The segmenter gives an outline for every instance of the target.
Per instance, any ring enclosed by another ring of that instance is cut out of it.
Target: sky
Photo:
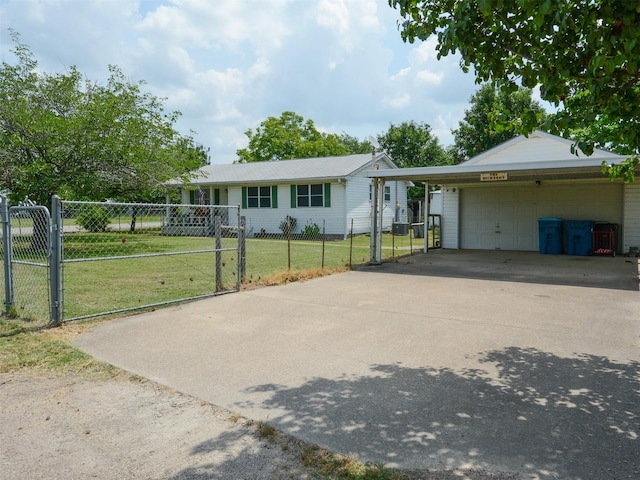
[[[389,125],[412,121],[429,124],[443,146],[453,143],[452,129],[457,128],[477,87],[473,73],[462,73],[458,55],[437,59],[434,38],[413,44],[403,43],[397,25],[400,15],[385,0],[0,0],[0,62],[15,63],[9,29],[14,29],[36,57],[43,73],[63,72],[73,65],[91,81],[106,83],[109,65],[117,65],[131,82],[145,81],[145,90],[165,100],[166,109],[183,113],[175,127],[183,134],[192,135],[195,141],[210,149],[211,163],[233,163],[237,149],[247,147],[247,129],[255,130],[268,117],[279,117],[283,111],[292,111],[314,122],[319,131],[355,136],[361,140],[387,132]]]

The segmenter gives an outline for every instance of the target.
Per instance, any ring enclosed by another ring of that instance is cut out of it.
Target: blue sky
[[[236,158],[235,151],[247,145],[246,129],[258,127],[263,120],[289,110],[315,122],[317,128],[325,132],[344,133],[363,139],[386,132],[390,124],[413,120],[428,123],[444,147],[452,143],[451,129],[456,128],[476,88],[473,75],[462,73],[456,55],[437,60],[434,39],[414,44],[403,44],[397,28],[398,13],[381,0],[0,0],[0,60],[13,64],[9,28],[16,30],[34,53],[43,71],[54,73],[74,65],[92,81],[106,81],[109,63],[118,65],[131,81],[145,80],[148,91],[166,99],[166,108],[183,112],[178,124],[179,131],[193,134],[196,141],[210,148],[213,163],[232,163]]]

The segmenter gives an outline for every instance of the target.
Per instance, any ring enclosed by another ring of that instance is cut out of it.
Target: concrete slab
[[[304,440],[370,461],[406,468],[479,468],[520,473],[524,478],[631,478],[639,476],[640,416],[640,301],[637,259],[550,256],[509,252],[463,253],[436,251],[391,263],[305,282],[247,291],[134,316],[103,324],[77,340],[78,346],[95,357],[253,419],[265,421]]]

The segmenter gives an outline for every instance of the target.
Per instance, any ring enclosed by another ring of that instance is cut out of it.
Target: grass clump
[[[330,452],[317,446],[306,446],[301,453],[301,459],[304,466],[313,470],[322,476],[337,480],[408,480],[409,478],[401,472],[376,464],[364,463],[350,456],[345,456]]]
[[[33,373],[52,375],[78,375],[84,377],[110,378],[115,376],[118,372],[117,368],[96,360],[72,346],[69,340],[68,332],[63,332],[64,327],[51,330],[36,330],[28,329],[18,321],[0,319],[0,373],[4,373],[26,369]]]
[[[346,456],[331,452],[325,449],[294,438],[278,430],[270,424],[263,422],[250,422],[259,437],[281,448],[285,452],[297,458],[303,466],[317,478],[322,478],[326,480],[411,480],[408,476],[400,471],[376,464],[364,463],[350,456]]]

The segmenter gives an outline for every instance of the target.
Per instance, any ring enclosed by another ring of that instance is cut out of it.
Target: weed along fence
[[[247,224],[239,206],[189,205],[65,201],[54,197],[51,210],[41,206],[8,206],[6,197],[0,196],[3,273],[0,277],[6,315],[29,321],[35,326],[56,325],[62,322],[130,311],[238,291],[243,283],[276,283],[314,275],[321,270],[340,270],[370,262],[374,242],[368,233],[354,234],[353,219],[346,234],[337,235],[327,231],[328,219],[302,220],[287,216],[268,228]],[[425,232],[423,223],[397,230],[386,229],[376,237],[375,244],[382,252],[383,261],[423,250]],[[429,249],[439,245],[439,223],[430,218],[426,232]]]
[[[245,280],[248,284],[255,281],[278,282],[283,280],[280,275],[304,275],[315,270],[339,270],[367,263],[371,260],[372,241],[369,234],[354,234],[354,219],[349,221],[346,235],[338,235],[328,229],[328,219],[300,218],[289,215],[275,221],[266,219],[262,223],[246,226],[247,273]],[[391,225],[379,236],[383,261],[423,251],[424,247],[424,223],[417,223],[400,232],[394,232]],[[439,216],[433,214],[429,220],[427,231],[427,240],[429,248],[434,248],[440,245],[440,227]]]

